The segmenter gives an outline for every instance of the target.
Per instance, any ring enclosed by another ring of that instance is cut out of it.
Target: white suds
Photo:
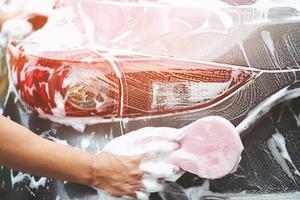
[[[174,45],[175,42],[180,40],[184,36],[187,41],[193,44],[199,34],[201,36],[205,31],[224,35],[228,33],[226,30],[212,30],[207,16],[203,16],[205,18],[205,23],[201,24],[186,20],[179,15],[173,18],[165,13],[162,16],[158,15],[155,22],[161,21],[162,26],[158,25],[157,30],[163,37],[159,37],[155,34],[144,37],[140,35],[133,35],[139,33],[145,33],[142,20],[126,28],[120,35],[116,35],[111,41],[104,41],[116,48],[123,49],[127,49],[144,52],[151,54],[163,54],[169,56],[182,56],[186,58],[199,59],[198,54],[204,48],[206,53],[211,51],[216,54],[214,48],[207,48],[212,46],[212,42],[209,41],[206,49],[204,45],[192,45],[192,51],[188,51],[182,50],[182,44]],[[99,54],[96,49],[102,48],[102,44],[93,44],[97,34],[94,20],[102,20],[100,19],[91,19],[88,12],[86,13],[82,12],[81,3],[84,2],[80,0],[78,5],[85,31],[84,35],[74,22],[77,16],[72,8],[64,8],[58,11],[50,18],[44,30],[36,32],[25,41],[28,47],[36,47],[35,44],[40,44],[40,50],[58,51],[65,49],[80,48],[86,45],[86,36],[89,41],[88,47]],[[65,117],[65,100],[60,93],[56,92],[54,99],[56,107],[52,109],[53,116],[45,114],[39,107],[38,112],[41,116],[49,119],[55,122],[71,126],[78,131],[83,132],[86,125],[100,123],[110,121],[118,121],[121,119],[105,119],[98,117],[83,118]],[[215,14],[221,22],[225,29],[229,29],[235,26],[235,22],[232,19],[229,14],[222,10],[227,7],[226,3],[216,0],[205,1],[195,0],[184,1],[182,0],[164,0],[160,2],[172,5],[179,9],[181,5],[185,8],[200,8],[198,14],[203,9]],[[289,90],[285,88],[265,100],[254,109],[236,129],[241,133],[247,129],[273,107],[277,103],[300,96],[300,89]],[[289,177],[294,177],[287,162],[294,168],[293,173],[300,176],[299,172],[292,160],[287,150],[284,138],[280,133],[275,133],[268,142],[268,145],[272,154],[276,160]],[[299,1],[293,0],[258,0],[253,5],[247,6],[264,12],[263,16],[257,19],[249,19],[245,24],[250,23],[256,24],[270,22],[267,18],[267,13],[271,7],[280,7],[287,6],[299,8]],[[8,21],[3,27],[3,32],[10,38],[21,38],[27,35],[31,32],[31,25],[22,19]],[[207,98],[218,94],[227,88],[230,83],[222,85],[220,84],[208,89],[208,85],[193,85],[190,99],[194,101]],[[156,176],[170,176],[174,170],[172,165],[167,166],[159,160],[152,160],[151,162],[145,163],[141,166],[145,171],[149,171]],[[36,180],[30,174],[19,173],[14,177],[11,171],[11,180],[12,186],[25,179],[30,181],[29,187],[35,189],[40,187],[44,187],[47,179],[43,178]],[[193,187],[185,190],[187,197],[191,200],[197,200],[202,196],[206,194],[212,194],[209,190],[209,182],[205,181],[201,187]],[[274,58],[276,58],[276,50],[270,32],[264,31],[260,34],[266,47]],[[146,12],[154,8],[161,8],[162,6],[153,2],[138,1],[138,6],[145,4],[144,13],[145,13],[144,20],[152,16]],[[120,81],[123,90],[122,77],[116,64],[117,59],[108,53],[103,56],[109,61]],[[160,185],[154,183],[157,180],[145,179],[143,180],[149,191],[154,191],[161,190]],[[82,137],[80,145],[81,149],[85,150],[89,148],[94,135]],[[154,155],[162,148],[168,149],[166,143],[149,143],[152,147],[148,149],[152,151]],[[173,32],[165,32],[172,29],[172,23],[181,24],[180,33],[174,38]],[[58,143],[68,145],[67,141],[56,138],[48,134],[43,136]],[[102,200],[112,200],[116,199],[102,192],[98,194],[98,198]],[[240,43],[240,47],[248,65],[251,66],[242,43]],[[139,199],[147,199],[149,194],[137,193]],[[113,1],[103,2],[113,6],[122,4],[120,2]],[[17,84],[17,74],[13,71],[11,74],[13,82]],[[65,80],[63,86],[74,84],[77,80],[73,82]],[[42,7],[46,7],[41,0],[35,2]],[[294,115],[300,128],[300,116]],[[31,95],[35,88],[25,88]],[[92,62],[91,58],[83,58],[82,61]],[[122,5],[130,7],[133,4],[123,2]],[[101,102],[95,102],[97,108],[101,108]],[[172,102],[168,98],[165,102],[172,106]],[[60,195],[56,195],[56,200],[64,199]],[[123,146],[119,149],[117,148],[113,151],[124,151]],[[115,13],[107,18],[112,19],[118,14]],[[48,85],[45,85],[46,91],[49,98]],[[39,12],[49,12],[41,9],[35,9]],[[24,74],[21,74],[21,80],[25,79]],[[165,19],[169,19],[170,23],[165,23]],[[157,91],[153,91],[153,96],[157,95]],[[122,106],[124,97],[122,95],[121,100]],[[0,107],[0,115],[4,112]],[[157,102],[153,102],[153,106],[157,105]],[[19,5],[17,9],[23,9]],[[197,52],[195,55],[189,52]],[[148,40],[152,41],[150,46]],[[159,85],[152,87],[155,88],[159,87]],[[119,112],[122,114],[122,107]],[[141,152],[146,152],[144,148]],[[242,40],[245,38],[238,38]],[[17,29],[21,30],[16,32]]]
[[[237,129],[240,134],[242,133],[250,127],[256,122],[273,107],[277,104],[278,104],[284,101],[295,98],[300,96],[300,88],[289,89],[289,87],[286,87],[269,97],[263,101],[253,109],[241,123],[236,127]]]
[[[47,179],[46,177],[42,177],[37,180],[35,180],[34,176],[31,175],[26,173],[18,172],[17,171],[17,175],[14,176],[13,174],[13,170],[10,170],[11,183],[12,187],[13,188],[15,184],[21,182],[25,180],[27,180],[29,181],[29,185],[28,187],[32,189],[38,189],[40,187],[44,187],[46,183]]]
[[[291,106],[289,102],[288,104],[288,108],[289,110],[293,116],[295,120],[298,127],[300,128],[300,114],[297,115]]]
[[[163,190],[163,184],[159,181],[160,177],[167,181],[175,182],[183,173],[183,169],[202,177],[213,178],[223,177],[232,171],[238,165],[243,147],[240,138],[233,125],[225,119],[217,116],[212,116],[200,119],[180,129],[165,127],[150,127],[144,128],[128,133],[109,142],[103,149],[103,151],[118,155],[127,156],[135,156],[143,154],[147,155],[140,165],[140,169],[148,173],[141,179],[145,187],[145,191],[149,193],[154,192],[158,192]],[[214,136],[220,136],[218,131],[210,131],[213,129],[220,130],[223,126],[223,132],[229,140],[222,139],[216,141]],[[214,148],[216,146],[224,143],[230,153],[224,154],[222,148]],[[208,146],[203,145],[203,149],[191,145],[199,145],[198,142],[208,143]],[[214,155],[209,156],[209,152],[214,149]],[[197,150],[192,151],[191,148],[196,149],[204,155],[200,156]],[[213,132],[210,137],[206,137],[209,132]],[[211,164],[211,167],[204,167],[207,163]],[[186,167],[185,163],[191,164],[191,167]],[[231,150],[228,149],[228,145],[232,146]],[[208,157],[204,152],[208,152]],[[199,134],[201,131],[203,135]]]
[[[262,31],[261,34],[261,36],[264,42],[269,50],[273,57],[275,57],[275,53],[276,51],[271,35],[269,31]]]
[[[66,98],[65,100],[59,92],[56,92],[54,97],[54,101],[56,105],[56,107],[52,109],[52,112],[55,117],[63,117],[67,116],[65,114],[65,104]]]
[[[81,140],[80,144],[80,148],[83,150],[88,150],[86,149],[90,146],[95,134],[95,132],[92,133],[88,135],[84,135]]]
[[[34,176],[33,175],[30,179],[30,182],[29,187],[33,189],[38,189],[40,187],[44,187],[46,183],[47,179],[46,177],[42,177],[36,181]]]
[[[209,190],[209,180],[205,180],[201,186],[191,187],[187,189],[185,189],[185,193],[187,196],[189,200],[198,200],[199,198],[200,197],[205,195],[206,194],[211,194],[211,192]]]
[[[5,22],[1,30],[1,34],[8,38],[10,40],[14,39],[18,40],[22,39],[26,36],[30,34],[32,30],[32,27],[30,23],[24,19],[20,19],[14,18],[16,19],[11,19]],[[19,31],[14,31],[17,30]]]
[[[285,139],[282,134],[281,134],[277,131],[276,133],[272,135],[272,138],[268,140],[268,145],[271,152],[275,159],[289,177],[294,180],[294,176],[295,175],[291,174],[288,164],[285,162],[288,161],[293,168],[294,170],[294,174],[299,176],[300,178],[300,174],[297,168],[293,162],[287,150],[286,146]]]
[[[19,172],[18,172],[16,176],[13,175],[13,171],[11,169],[10,172],[11,182],[12,188],[13,188],[15,184],[20,182],[23,181],[27,176],[27,178],[32,176],[29,176],[31,175],[25,173]]]
[[[39,117],[46,119],[48,119],[54,122],[68,126],[70,126],[76,130],[82,133],[83,133],[86,127],[86,126],[91,125],[100,124],[108,122],[116,122],[121,120],[122,119],[116,118],[107,119],[100,117],[67,117],[69,116],[56,117],[52,115],[44,113],[41,109],[38,109],[37,112],[39,113]]]
[[[70,146],[70,145],[67,141],[67,140],[56,138],[58,137],[54,137],[49,134],[50,132],[51,131],[47,131],[43,132],[40,136],[46,139],[48,139],[59,144]]]

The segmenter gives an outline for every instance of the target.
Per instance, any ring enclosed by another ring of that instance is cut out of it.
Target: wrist
[[[91,169],[90,171],[91,177],[90,177],[88,185],[99,188],[102,188],[103,184],[105,184],[106,181],[109,176],[111,176],[112,175],[108,172],[110,167],[108,163],[107,164],[107,159],[105,153],[101,153],[93,157],[90,167]]]
[[[81,160],[81,166],[74,167],[75,170],[74,171],[76,177],[74,182],[85,185],[93,186],[94,168],[94,163],[96,159],[96,156],[93,155],[85,152]]]

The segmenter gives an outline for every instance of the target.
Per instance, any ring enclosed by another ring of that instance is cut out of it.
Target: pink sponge
[[[170,155],[170,162],[178,166],[184,170],[196,174],[201,177],[213,179],[222,177],[228,174],[234,170],[238,164],[241,158],[241,154],[243,147],[241,140],[234,126],[227,120],[221,117],[215,116],[211,116],[200,119],[181,129],[181,133],[178,140],[181,145],[181,147]]]
[[[126,155],[128,156],[146,153],[150,156],[141,164],[141,168],[156,177],[160,176],[168,180],[174,180],[181,175],[176,169],[180,168],[184,170],[195,174],[201,177],[213,179],[222,177],[235,170],[241,158],[241,154],[243,150],[243,146],[240,137],[235,128],[229,121],[221,117],[215,116],[210,116],[198,120],[180,129],[164,127],[148,127],[134,131],[117,138],[110,142],[104,147],[104,151],[119,155]],[[164,169],[170,169],[169,171]]]

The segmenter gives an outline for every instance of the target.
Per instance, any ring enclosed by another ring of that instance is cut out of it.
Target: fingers
[[[141,155],[127,157],[130,161],[133,165],[134,164],[138,165],[141,161],[147,157],[147,154],[145,153],[143,154],[139,154]]]
[[[133,184],[129,184],[129,183],[123,186],[124,191],[120,193],[123,194],[120,196],[128,196],[133,198],[136,199],[136,198],[140,200],[141,199],[145,199],[145,195],[147,198],[149,194],[145,192],[145,189],[143,184],[141,183],[135,184],[135,185]],[[140,196],[141,198],[138,197]]]
[[[134,187],[134,189],[144,189],[144,186],[142,182],[140,181],[136,182],[138,181],[132,179],[132,180],[127,181],[126,184],[127,184],[132,187]]]
[[[146,176],[146,172],[145,172],[141,170],[135,170],[129,173],[130,177],[132,177],[132,178],[140,180],[145,174]]]
[[[134,190],[134,191],[139,190],[145,189],[144,185],[141,181],[142,177],[146,174],[145,173],[139,170],[137,170],[133,172],[132,173],[128,179],[126,183],[131,186]]]
[[[133,185],[128,183],[124,183],[123,185],[122,183],[122,187],[115,188],[111,188],[111,190],[106,190],[106,192],[112,196],[117,197],[124,197],[126,196],[131,197],[135,199],[137,198],[137,191],[145,192],[144,185],[141,183],[137,185]]]

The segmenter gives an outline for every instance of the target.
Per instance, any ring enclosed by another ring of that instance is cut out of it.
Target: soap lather
[[[142,181],[145,186],[145,191],[136,192],[138,197],[146,196],[152,192],[157,192],[163,190],[163,180],[175,182],[185,171],[198,175],[199,177],[213,179],[222,177],[235,171],[240,160],[243,147],[239,134],[233,125],[227,120],[218,116],[209,116],[198,120],[184,127],[179,129],[167,127],[148,127],[137,130],[124,135],[113,140],[106,145],[103,150],[117,155],[130,156],[144,154],[148,156],[141,162],[140,167],[143,171],[147,172]]]

